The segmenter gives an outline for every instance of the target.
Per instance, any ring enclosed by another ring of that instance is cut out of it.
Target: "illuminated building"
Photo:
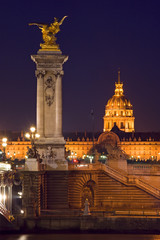
[[[112,138],[115,133],[118,138],[118,144],[121,148],[124,151],[128,154],[130,159],[142,159],[160,160],[160,133],[152,132],[151,133],[145,132],[136,132],[134,128],[134,124],[133,107],[128,99],[124,96],[123,89],[123,83],[120,82],[120,72],[118,72],[118,81],[115,85],[115,93],[108,101],[105,108],[104,124],[103,133],[94,133],[94,144],[99,143],[100,136],[103,135],[103,137]],[[82,158],[82,156],[88,153],[93,146],[93,134],[88,132],[80,133],[75,133],[63,133],[66,141],[66,151],[70,151],[70,153],[76,154],[77,158]],[[11,158],[24,159],[27,151],[27,147],[30,147],[31,145],[30,141],[25,141],[22,136],[12,141],[13,137],[11,136],[7,143],[6,150],[6,156]]]
[[[139,159],[144,160],[148,159],[155,160],[160,160],[160,133],[156,133],[152,132],[150,133],[140,132],[136,132],[134,126],[134,122],[135,118],[133,114],[133,107],[128,99],[124,95],[123,88],[123,84],[120,80],[120,70],[118,73],[118,81],[115,85],[115,93],[108,101],[105,108],[104,124],[103,133],[96,133],[94,143],[99,143],[100,139],[103,135],[103,138],[110,139],[114,138],[114,133],[119,139],[117,143],[121,148],[124,151],[128,154],[130,159]],[[79,133],[74,135],[68,134],[68,139],[66,136],[66,151],[77,152],[77,157],[81,158],[85,154],[93,147],[92,137],[92,133],[83,134]]]
[[[133,108],[130,102],[124,95],[123,87],[123,83],[121,82],[120,81],[120,71],[118,71],[118,81],[119,82],[115,83],[115,93],[108,101],[105,110],[104,123],[104,127],[103,131],[110,131],[113,127],[115,123],[117,123],[116,124],[120,130],[127,132],[133,132],[134,130],[134,123]]]
[[[4,136],[7,137],[7,144],[5,148],[5,152],[7,160],[8,159],[13,159],[11,160],[17,159],[22,160],[20,159],[24,159],[28,150],[28,147],[31,147],[31,143],[30,141],[25,139],[23,135],[23,132],[4,131],[0,131],[0,145],[1,152],[4,151],[2,144],[2,140]]]

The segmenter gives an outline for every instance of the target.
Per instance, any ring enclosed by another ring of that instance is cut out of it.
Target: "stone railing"
[[[153,195],[158,198],[160,198],[160,189],[157,188],[151,185],[145,181],[136,177],[132,175],[129,175],[125,172],[119,169],[114,169],[104,164],[71,164],[73,165],[69,165],[69,170],[102,170],[112,177],[121,182],[127,185],[133,185],[138,187]]]
[[[0,213],[9,221],[10,221],[10,217],[9,219],[10,216],[10,213],[9,212],[1,202],[0,204]]]
[[[128,177],[125,172],[120,171],[122,170],[117,170],[112,168],[107,165],[102,164],[101,167],[101,169],[108,173],[108,174],[121,182],[126,183],[128,183]]]
[[[159,198],[160,198],[160,189],[157,188],[153,186],[148,183],[147,184],[144,180],[137,178],[135,178],[135,182],[138,187],[142,188],[148,192],[149,192]]]

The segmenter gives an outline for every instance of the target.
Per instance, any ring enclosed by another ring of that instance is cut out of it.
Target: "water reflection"
[[[22,235],[16,240],[28,240],[28,235]]]
[[[128,234],[24,234],[20,235],[14,234],[6,235],[6,234],[4,235],[0,235],[0,239],[7,240],[36,240],[34,239],[41,240],[98,240],[136,240],[160,240],[160,235],[146,235]]]

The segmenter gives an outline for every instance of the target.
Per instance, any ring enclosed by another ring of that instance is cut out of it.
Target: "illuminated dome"
[[[116,122],[116,124],[120,130],[127,132],[131,132],[134,131],[134,124],[133,107],[130,102],[124,95],[123,87],[123,83],[121,82],[120,81],[120,71],[118,71],[118,81],[119,82],[115,83],[115,93],[108,101],[105,109],[104,124],[104,131],[110,131]]]

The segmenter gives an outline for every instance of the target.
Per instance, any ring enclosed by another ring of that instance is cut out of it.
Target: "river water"
[[[131,234],[20,234],[22,235],[14,234],[6,235],[8,234],[1,235],[0,233],[0,240],[160,240],[160,235],[153,235],[147,234],[149,235]]]

